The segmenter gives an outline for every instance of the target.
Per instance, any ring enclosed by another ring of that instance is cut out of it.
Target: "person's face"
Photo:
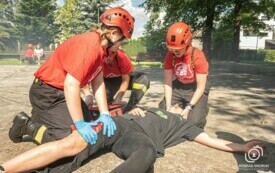
[[[169,51],[173,53],[176,57],[181,57],[186,53],[186,49],[185,48],[181,49],[174,49],[168,48]]]
[[[111,31],[110,34],[110,40],[113,42],[117,42],[115,41],[121,40],[115,44],[111,47],[110,46],[110,51],[116,52],[117,51],[119,47],[123,45],[123,42],[127,39],[122,39],[122,40],[120,39],[124,37],[123,34],[118,31],[118,30],[115,29]]]

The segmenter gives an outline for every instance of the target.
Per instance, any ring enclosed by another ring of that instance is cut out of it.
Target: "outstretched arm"
[[[9,160],[3,164],[2,165],[5,170],[5,173],[14,172],[24,172],[43,167],[59,159],[66,157],[73,156],[79,153],[84,149],[86,148],[87,144],[84,140],[77,132],[78,131],[74,131],[72,134],[65,138],[61,140],[47,143],[34,148],[10,160]]]
[[[256,140],[252,140],[247,142],[243,144],[236,143],[221,139],[213,138],[212,138],[209,136],[204,132],[200,134],[193,140],[196,142],[209,147],[220,150],[230,152],[246,152],[246,154],[249,150],[258,145],[259,146],[264,147],[264,146],[260,141]]]

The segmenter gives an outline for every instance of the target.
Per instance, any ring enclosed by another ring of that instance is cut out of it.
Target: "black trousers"
[[[209,111],[208,102],[208,96],[210,88],[210,84],[208,80],[207,82],[205,91],[190,113],[187,119],[187,120],[191,122],[198,127],[203,128],[206,124],[207,121],[206,118]],[[172,86],[172,96],[171,105],[174,105],[178,103],[180,107],[185,108],[186,104],[190,102],[196,89],[196,84],[187,84],[185,85],[176,79],[176,80],[173,81]],[[159,108],[164,109],[166,109],[166,101],[164,97],[163,99],[159,104]]]
[[[50,165],[46,168],[34,171],[36,172],[47,173],[68,173],[73,171],[80,167],[86,159],[93,155],[97,152],[102,149],[108,149],[115,153],[118,156],[126,161],[121,164],[111,171],[113,173],[144,173],[152,170],[155,161],[157,156],[155,146],[153,142],[143,131],[136,123],[127,120],[121,117],[115,117],[114,120],[118,129],[115,132],[114,136],[109,138],[101,132],[98,137],[96,144],[92,145],[88,145],[88,147],[76,156],[62,159]]]
[[[41,125],[45,125],[46,129],[41,135],[42,136],[37,136],[34,140],[39,143],[43,143],[61,139],[71,134],[71,126],[73,123],[73,121],[68,110],[64,94],[64,91],[43,83],[42,81],[35,79],[30,89],[29,96],[30,101],[32,106],[32,114],[31,119]],[[89,110],[85,103],[81,100],[82,110],[85,121],[90,121],[92,117]]]
[[[135,105],[137,105],[144,95],[147,90],[149,89],[150,85],[150,81],[149,77],[146,73],[134,71],[130,76],[130,80],[129,84],[128,89],[132,91],[128,102],[123,111],[124,112],[131,110]],[[104,78],[104,82],[106,87],[107,98],[107,102],[110,103],[112,103],[114,99],[114,95],[116,94],[120,87],[122,82],[122,77],[116,77],[112,78]]]

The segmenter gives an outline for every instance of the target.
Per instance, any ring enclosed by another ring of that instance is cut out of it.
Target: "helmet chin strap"
[[[124,39],[125,39],[125,36],[124,36],[117,40],[113,42],[112,43],[111,39],[106,36],[107,34],[104,35],[104,36],[108,43],[108,45],[106,49],[106,56],[109,56],[109,49],[116,44],[120,42]]]

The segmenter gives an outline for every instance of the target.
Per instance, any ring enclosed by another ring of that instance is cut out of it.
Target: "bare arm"
[[[116,94],[116,99],[115,97],[114,103],[120,103],[122,100],[122,98],[128,88],[130,80],[130,75],[128,74],[124,75],[122,75],[122,82],[118,91]]]
[[[107,101],[105,85],[103,79],[103,72],[100,72],[91,83],[92,84],[92,88],[95,96],[95,99],[97,103],[97,105],[101,114],[103,112],[108,112]]]
[[[193,105],[195,105],[201,97],[203,94],[204,93],[207,79],[207,74],[196,74],[196,80],[197,86],[196,91],[195,91],[193,96],[190,102]]]
[[[261,146],[259,147],[264,148],[264,146],[260,141],[256,140],[252,140],[247,142],[243,144],[236,143],[221,139],[213,138],[210,137],[204,132],[200,134],[193,140],[196,142],[209,147],[223,151],[232,152],[244,152],[248,153],[250,150],[256,146]]]
[[[197,86],[196,90],[193,95],[190,101],[190,104],[195,105],[201,97],[203,94],[205,89],[207,78],[207,74],[196,74],[196,80]],[[185,108],[181,114],[186,120],[187,118],[188,117],[191,110],[190,108],[186,107]]]
[[[73,120],[73,122],[75,122],[83,119],[83,114],[81,106],[80,89],[80,82],[72,76],[69,74],[67,74],[65,79],[64,86],[64,92],[68,109]]]
[[[84,101],[89,108],[93,106],[93,96],[90,90],[90,83],[86,85],[81,89],[84,94]]]
[[[172,80],[173,74],[172,70],[164,70],[164,91],[166,102],[166,110],[169,110],[171,106],[172,92]]]

